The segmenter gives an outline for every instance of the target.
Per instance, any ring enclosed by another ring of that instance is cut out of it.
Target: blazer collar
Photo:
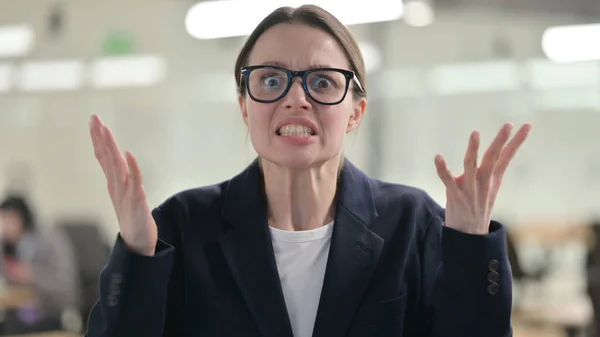
[[[288,317],[273,250],[267,218],[267,204],[262,173],[258,164],[258,160],[254,160],[245,170],[229,181],[225,192],[221,215],[233,226],[219,240],[226,260],[260,331],[266,337],[292,337],[291,325]],[[326,270],[313,336],[318,337],[331,337],[344,336],[349,328],[376,265],[383,246],[383,239],[369,229],[369,224],[378,216],[373,197],[370,179],[345,158],[341,175],[332,240]]]
[[[246,169],[229,181],[226,191],[224,203],[222,209],[222,214],[234,226],[240,226],[248,227],[246,219],[266,217],[266,198],[262,173],[256,158]],[[354,166],[349,160],[345,158],[341,174],[337,205],[342,207],[366,225],[378,216],[374,201],[370,183],[371,179],[363,172]]]

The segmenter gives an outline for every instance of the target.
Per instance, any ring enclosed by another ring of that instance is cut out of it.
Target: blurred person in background
[[[332,15],[319,7],[309,5],[296,8],[281,8],[268,15],[249,36],[237,59],[235,71],[240,109],[258,158],[240,174],[220,184],[182,191],[151,211],[143,189],[141,171],[133,154],[121,152],[109,128],[96,115],[91,118],[90,129],[96,156],[107,180],[108,190],[121,229],[107,266],[102,271],[100,280],[101,296],[90,316],[87,337],[261,336],[266,337],[414,337],[505,337],[511,335],[512,274],[506,252],[505,227],[490,217],[505,170],[532,127],[526,123],[511,140],[512,124],[505,123],[478,165],[479,132],[472,132],[464,161],[465,174],[454,176],[440,155],[434,161],[446,191],[446,211],[422,190],[372,179],[343,157],[344,136],[358,128],[366,109],[365,66],[360,50],[350,31]]]
[[[35,297],[26,300],[15,308],[8,311],[3,325],[5,334],[14,334],[61,329],[61,317],[64,310],[77,307],[79,292],[77,269],[74,254],[70,243],[58,230],[43,230],[38,228],[34,213],[24,198],[20,196],[9,196],[0,203],[0,209],[1,237],[3,249],[2,276],[8,286],[2,291],[10,291],[18,288],[30,290]]]
[[[551,267],[552,262],[550,258],[551,251],[544,252],[544,256],[538,267],[532,271],[524,270],[515,240],[514,234],[507,233],[507,251],[508,257],[511,267],[513,279],[515,281],[522,281],[531,280],[535,282],[540,282],[543,277],[547,275]]]
[[[593,311],[593,321],[590,330],[590,337],[600,337],[600,221],[595,221],[590,224],[590,232],[587,238],[588,253],[586,259],[587,292],[591,302]]]

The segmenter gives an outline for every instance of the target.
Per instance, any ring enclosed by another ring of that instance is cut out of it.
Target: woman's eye
[[[331,87],[331,83],[327,78],[321,77],[318,77],[314,78],[312,85],[314,88],[321,89],[327,88]]]
[[[278,77],[272,76],[268,76],[270,77],[265,77],[263,81],[265,87],[269,87],[267,88],[274,87],[278,87],[281,83],[281,79]]]

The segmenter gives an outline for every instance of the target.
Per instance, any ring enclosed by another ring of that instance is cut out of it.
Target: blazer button
[[[488,267],[488,269],[491,271],[498,272],[499,266],[499,261],[495,259],[493,259],[489,262]]]
[[[498,273],[494,271],[490,271],[487,275],[487,280],[491,283],[497,283],[499,280],[499,273]]]
[[[494,295],[498,294],[499,290],[499,284],[497,283],[491,283],[487,286],[487,290],[489,294]]]

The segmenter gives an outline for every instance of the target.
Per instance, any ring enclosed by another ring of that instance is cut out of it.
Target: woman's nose
[[[285,97],[285,104],[286,108],[302,108],[306,109],[311,107],[310,103],[306,93],[303,87],[302,82],[300,78],[296,78],[292,82],[288,92]]]

